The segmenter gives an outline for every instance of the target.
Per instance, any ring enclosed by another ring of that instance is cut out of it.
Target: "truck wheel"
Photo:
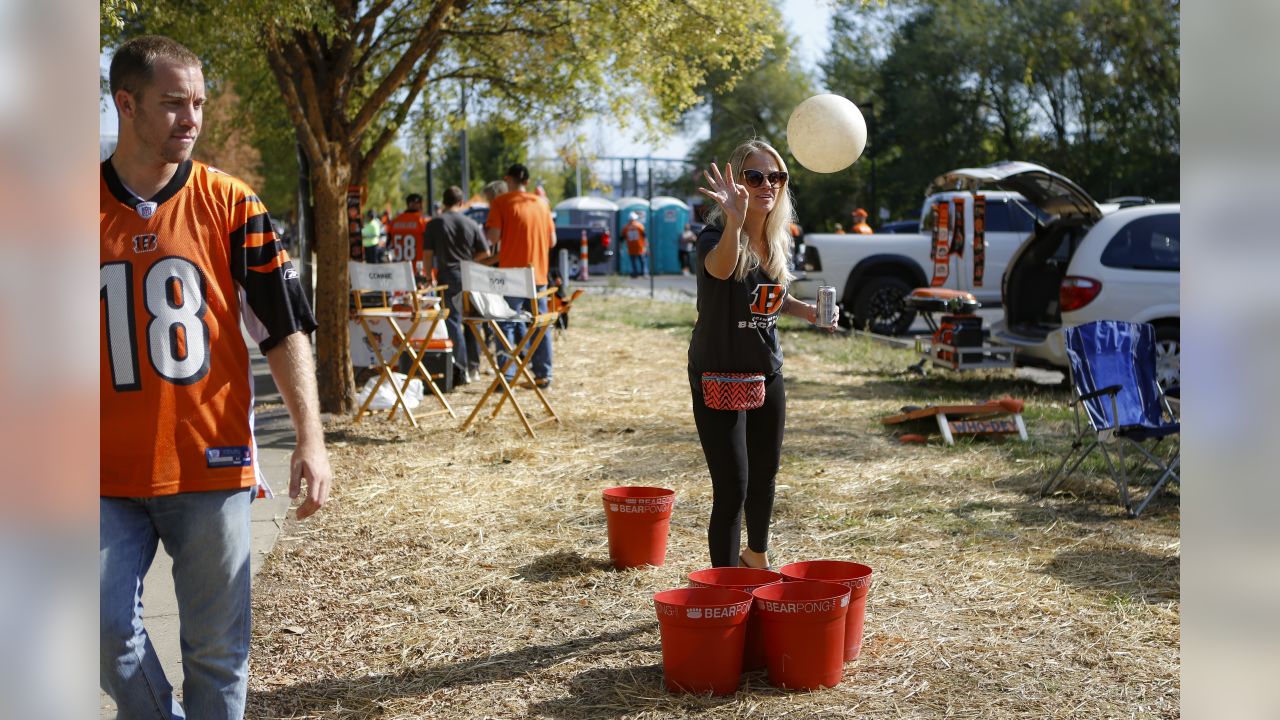
[[[866,330],[878,334],[895,336],[905,334],[914,320],[916,313],[905,306],[904,300],[911,290],[905,281],[895,277],[878,277],[870,280],[858,291],[853,303],[853,322],[856,329]]]

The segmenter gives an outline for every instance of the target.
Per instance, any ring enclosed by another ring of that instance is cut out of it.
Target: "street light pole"
[[[869,134],[868,153],[871,166],[870,196],[871,200],[871,212],[877,222],[884,222],[880,215],[880,210],[877,200],[877,186],[876,155],[877,151],[876,136],[875,107],[873,102],[866,102],[859,106],[865,109]]]
[[[466,113],[467,97],[467,87],[464,81],[461,87],[461,99],[462,129],[460,135],[461,167],[461,179],[464,201],[468,200],[471,196],[470,185],[470,176]]]

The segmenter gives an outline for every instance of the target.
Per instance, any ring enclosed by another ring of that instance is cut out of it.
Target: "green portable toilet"
[[[690,222],[690,206],[678,198],[667,196],[658,196],[653,198],[650,208],[650,222],[648,228],[648,236],[652,250],[652,270],[654,274],[679,274],[682,270],[679,260],[679,242],[685,226]]]

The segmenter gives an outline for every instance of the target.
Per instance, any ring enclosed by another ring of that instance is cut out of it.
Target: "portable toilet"
[[[652,250],[652,270],[654,274],[679,274],[682,270],[679,260],[679,243],[686,224],[690,222],[690,206],[678,198],[667,196],[653,197],[651,204],[648,236]]]
[[[615,254],[615,260],[617,264],[617,271],[621,273],[628,270],[627,260],[623,259],[627,252],[625,245],[622,240],[622,229],[629,221],[631,212],[639,213],[647,235],[650,224],[650,212],[649,201],[644,198],[631,196],[622,198],[615,201],[618,206],[617,222],[614,237],[618,239],[619,244]]]

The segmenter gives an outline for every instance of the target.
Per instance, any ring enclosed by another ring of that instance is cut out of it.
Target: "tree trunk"
[[[316,312],[318,327],[316,347],[318,388],[321,410],[330,413],[349,413],[355,409],[354,378],[350,357],[348,335],[349,291],[348,261],[350,257],[346,213],[346,196],[351,170],[345,162],[327,159],[322,163],[312,162],[312,180],[315,208],[315,228],[317,265]]]

